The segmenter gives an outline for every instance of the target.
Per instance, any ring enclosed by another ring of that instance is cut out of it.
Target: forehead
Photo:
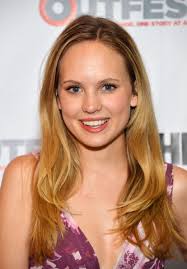
[[[64,76],[71,75],[75,76],[76,74],[89,73],[93,75],[97,73],[101,73],[101,75],[107,73],[114,73],[120,75],[124,75],[124,73],[128,73],[127,71],[124,57],[121,54],[111,47],[105,44],[100,41],[84,41],[73,45],[69,48],[67,50],[63,56],[60,62],[60,74]]]

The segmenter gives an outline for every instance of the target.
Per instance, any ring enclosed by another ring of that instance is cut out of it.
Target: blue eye
[[[68,92],[72,93],[76,93],[80,92],[80,87],[75,85],[76,86],[71,86],[66,89]]]
[[[105,83],[103,87],[105,91],[110,91],[108,92],[113,91],[118,87],[116,85],[109,83],[106,84]]]

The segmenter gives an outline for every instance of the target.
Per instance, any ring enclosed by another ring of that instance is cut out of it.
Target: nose
[[[100,97],[97,93],[94,93],[90,94],[85,94],[83,98],[82,108],[83,112],[86,112],[90,114],[101,110],[102,106],[101,102]]]

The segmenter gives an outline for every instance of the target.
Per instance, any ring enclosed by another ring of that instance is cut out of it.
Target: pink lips
[[[95,127],[93,128],[92,126],[84,125],[83,121],[82,123],[83,120],[79,121],[81,122],[81,127],[87,131],[93,133],[97,133],[102,131],[106,128],[108,124],[108,120],[104,123],[96,128]],[[95,119],[91,118],[84,118],[84,121],[89,121],[100,120],[109,119],[107,118],[93,118]]]

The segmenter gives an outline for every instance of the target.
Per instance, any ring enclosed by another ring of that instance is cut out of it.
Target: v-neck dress
[[[98,259],[94,250],[92,246],[84,234],[82,230],[78,226],[70,213],[66,212],[61,212],[61,218],[64,223],[66,230],[65,236],[63,240],[61,236],[59,236],[55,250],[52,258],[47,258],[42,266],[35,266],[31,259],[29,265],[29,269],[100,269]],[[122,247],[122,250],[116,262],[116,265],[112,268],[107,269],[160,269],[164,268],[165,261],[155,258],[151,260],[144,256],[139,247],[135,246],[127,241],[125,241]],[[172,194],[173,184],[172,166],[171,164],[167,164],[166,174],[167,188],[168,195],[171,201]],[[138,226],[138,231],[143,235],[143,230],[140,222]]]

